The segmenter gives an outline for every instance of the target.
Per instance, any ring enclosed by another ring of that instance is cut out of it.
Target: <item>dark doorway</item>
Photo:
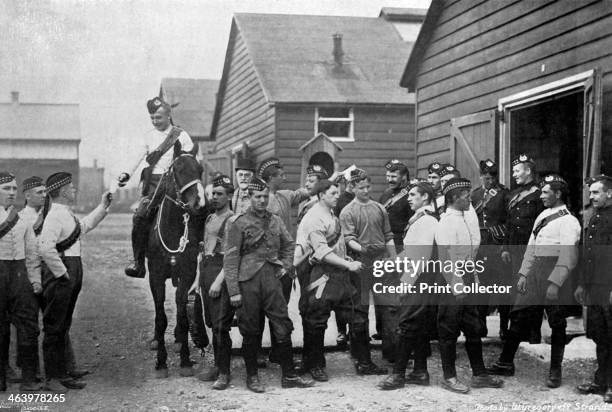
[[[310,157],[308,165],[318,165],[324,168],[327,172],[330,177],[334,173],[334,161],[332,157],[328,153],[324,152],[317,152]]]
[[[538,174],[542,177],[549,173],[558,173],[568,182],[570,189],[570,210],[578,217],[582,209],[583,167],[583,117],[584,93],[580,91],[569,94],[560,95],[525,106],[511,110],[510,117],[511,158],[515,157],[520,153],[528,153],[536,162]]]

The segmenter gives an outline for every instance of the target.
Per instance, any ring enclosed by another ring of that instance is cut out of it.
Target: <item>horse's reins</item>
[[[157,220],[156,227],[157,233],[163,248],[170,254],[182,253],[185,251],[186,247],[189,242],[188,235],[189,231],[188,224],[191,215],[187,212],[183,213],[183,220],[184,230],[183,234],[179,240],[179,245],[177,249],[173,250],[168,247],[164,241],[160,229],[161,217],[163,213],[164,201],[167,199],[186,212],[188,206],[183,202],[180,199],[181,194],[190,187],[197,183],[199,179],[195,179],[185,184],[179,189],[174,172],[174,160],[167,173],[172,175],[176,195],[176,199],[174,199],[166,194],[165,194],[161,204],[160,209],[157,215]],[[190,155],[188,154],[182,154],[181,156],[186,155]]]

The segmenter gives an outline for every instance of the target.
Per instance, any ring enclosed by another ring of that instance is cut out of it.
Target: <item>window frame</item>
[[[328,136],[332,141],[337,142],[355,142],[354,135],[354,111],[353,107],[337,106],[324,106],[320,107],[315,107],[314,126],[314,136],[324,132],[319,130],[319,122],[323,121],[334,122],[349,122],[349,137],[339,136]],[[338,117],[319,117],[319,111],[321,107],[321,109],[330,108],[334,108],[349,109],[349,117],[344,118]]]

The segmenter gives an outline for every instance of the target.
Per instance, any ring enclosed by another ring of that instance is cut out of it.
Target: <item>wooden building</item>
[[[45,179],[51,174],[58,171],[66,171],[72,173],[76,184],[79,176],[80,119],[78,104],[37,103],[28,103],[20,102],[18,92],[11,92],[11,103],[0,103],[0,163],[0,170],[7,170],[15,173],[19,183],[29,176],[36,175]],[[17,202],[22,203],[21,192]]]
[[[277,156],[285,166],[288,188],[301,185],[307,164],[316,162],[329,169],[335,164],[343,168],[354,163],[373,174],[375,197],[384,187],[384,163],[391,158],[400,158],[412,169],[415,164],[414,141],[414,98],[400,87],[398,83],[413,44],[402,38],[388,15],[377,18],[257,14],[236,14],[233,19],[210,137],[216,142],[214,153],[208,160],[218,169],[231,175],[237,158],[244,155],[258,162],[270,156]]]
[[[210,140],[210,128],[214,112],[216,100],[216,95],[219,85],[219,80],[205,79],[173,78],[163,78],[160,86],[159,97],[173,106],[172,113],[173,120],[175,124],[185,129],[193,139],[202,145]]]
[[[105,192],[104,177],[105,169],[98,166],[97,159],[93,159],[93,167],[81,167],[79,171],[79,175],[77,199],[78,205],[76,210],[80,212],[89,212],[100,204],[101,195]]]
[[[517,153],[526,152],[535,158],[541,172],[560,172],[572,185],[574,210],[578,210],[583,202],[580,195],[583,178],[601,171],[612,173],[612,2],[605,0],[579,0],[569,1],[535,0],[525,1],[433,0],[401,81],[401,85],[416,95],[416,121],[417,135],[416,166],[419,174],[424,175],[427,165],[434,160],[453,162],[465,176],[477,181],[479,159],[494,158],[500,163],[500,180],[509,185],[511,176],[510,161]]]

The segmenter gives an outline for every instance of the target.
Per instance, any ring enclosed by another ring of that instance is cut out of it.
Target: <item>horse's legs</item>
[[[189,323],[187,315],[187,304],[188,290],[194,280],[195,276],[188,276],[192,274],[189,271],[189,275],[181,277],[175,295],[177,311],[177,320],[175,332],[175,339],[181,343],[180,357],[181,361],[181,367],[190,367],[192,364],[190,357],[188,334],[189,330]]]
[[[157,355],[157,360],[156,369],[163,369],[167,368],[167,352],[165,346],[164,337],[168,322],[167,319],[164,308],[165,294],[165,277],[161,274],[154,271],[151,271],[149,275],[149,281],[155,308],[155,332],[154,339],[158,342]]]

